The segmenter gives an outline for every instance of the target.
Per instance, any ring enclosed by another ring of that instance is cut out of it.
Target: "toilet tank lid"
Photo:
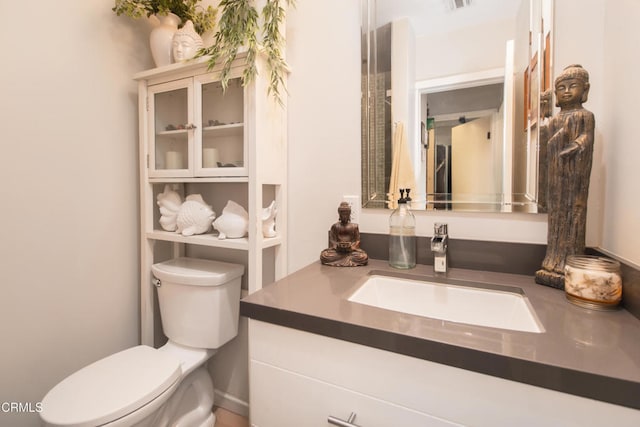
[[[224,284],[243,275],[244,271],[243,265],[219,261],[185,257],[180,257],[152,265],[152,271],[154,276],[159,279],[179,284],[206,286],[216,286]]]
[[[179,359],[171,355],[148,346],[140,345],[111,355],[95,362],[70,375],[51,389],[43,399],[41,417],[46,423],[59,426],[72,426],[76,427],[102,425],[135,411],[155,398],[178,381],[182,373]]]

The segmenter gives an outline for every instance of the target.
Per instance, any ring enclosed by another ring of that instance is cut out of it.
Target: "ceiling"
[[[489,23],[493,21],[497,22],[516,17],[519,8],[523,0],[472,0],[470,5],[454,10],[449,9],[450,0],[375,0],[376,4],[377,26],[405,17],[410,18],[416,37],[420,37],[432,34],[454,31],[460,28]]]

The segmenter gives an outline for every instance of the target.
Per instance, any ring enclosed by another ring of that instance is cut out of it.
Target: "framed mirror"
[[[549,88],[552,71],[552,0],[362,0],[362,192],[363,208],[392,208],[399,195],[399,188],[411,188],[412,207],[416,209],[497,212],[538,212],[543,208],[540,187],[544,185],[540,171],[538,137],[540,94]]]

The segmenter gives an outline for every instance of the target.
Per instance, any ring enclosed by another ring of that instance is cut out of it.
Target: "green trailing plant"
[[[242,84],[246,85],[252,82],[257,74],[256,60],[258,52],[262,51],[265,55],[269,77],[268,94],[273,96],[282,105],[282,89],[286,90],[284,83],[284,76],[287,71],[287,66],[283,56],[284,40],[281,33],[281,28],[286,14],[283,5],[295,6],[295,0],[267,0],[261,12],[263,26],[261,39],[258,35],[260,29],[259,20],[260,16],[252,0],[221,0],[217,10],[211,6],[204,8],[199,4],[201,0],[115,0],[115,6],[111,9],[118,15],[125,15],[135,19],[156,14],[165,14],[170,12],[180,17],[183,25],[188,19],[192,21],[197,32],[201,34],[213,28],[219,9],[221,13],[213,44],[199,51],[197,57],[207,56],[208,70],[213,69],[217,64],[222,63],[221,78],[222,87],[226,90],[232,65],[241,49],[246,49],[245,66],[242,77]]]
[[[199,4],[201,0],[115,0],[115,5],[112,9],[118,16],[123,15],[136,19],[146,16],[148,17],[155,14],[163,14],[172,13],[178,16],[181,20],[181,26],[189,19],[193,22],[195,31],[201,35],[214,27],[218,10],[209,5],[206,8]]]
[[[284,75],[287,71],[287,66],[284,60],[281,49],[284,47],[284,42],[280,28],[285,16],[285,11],[281,4],[281,0],[268,0],[262,11],[264,23],[263,34],[263,44],[267,60],[267,64],[270,74],[268,92],[280,103],[282,103],[281,98],[280,88],[284,88]],[[286,0],[289,5],[293,4],[294,0]]]
[[[267,0],[261,12],[263,20],[262,38],[260,44],[258,40],[259,23],[259,15],[251,0],[221,0],[219,7],[222,11],[212,46],[200,50],[198,56],[208,56],[208,68],[212,69],[222,60],[221,80],[222,86],[226,89],[232,65],[242,47],[246,47],[245,68],[242,77],[242,84],[246,85],[252,82],[257,74],[256,59],[259,50],[264,51],[266,57],[269,76],[268,94],[272,95],[278,103],[282,104],[281,91],[284,86],[284,75],[286,71],[286,64],[283,57],[284,40],[281,34],[281,26],[285,17],[285,11],[282,5],[285,1],[288,5],[295,6],[295,0]]]
[[[246,65],[242,78],[243,85],[250,83],[257,73],[255,63],[258,47],[257,39],[258,21],[258,14],[256,8],[252,5],[250,0],[221,0],[218,7],[222,10],[215,35],[213,44],[200,50],[196,56],[209,56],[207,68],[212,69],[222,60],[221,81],[222,87],[226,90],[232,64],[235,60],[241,47],[246,46],[247,52],[245,61]]]

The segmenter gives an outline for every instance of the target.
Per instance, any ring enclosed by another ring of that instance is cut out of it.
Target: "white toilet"
[[[152,426],[213,427],[216,419],[212,412],[214,395],[213,385],[205,363],[217,349],[237,335],[241,284],[244,266],[222,262],[190,258],[177,258],[169,261],[152,265],[152,272],[156,278],[163,330],[169,341],[159,349],[141,345],[114,354],[85,367],[66,378],[49,391],[43,399],[41,417],[45,425],[86,427],[103,426]]]

